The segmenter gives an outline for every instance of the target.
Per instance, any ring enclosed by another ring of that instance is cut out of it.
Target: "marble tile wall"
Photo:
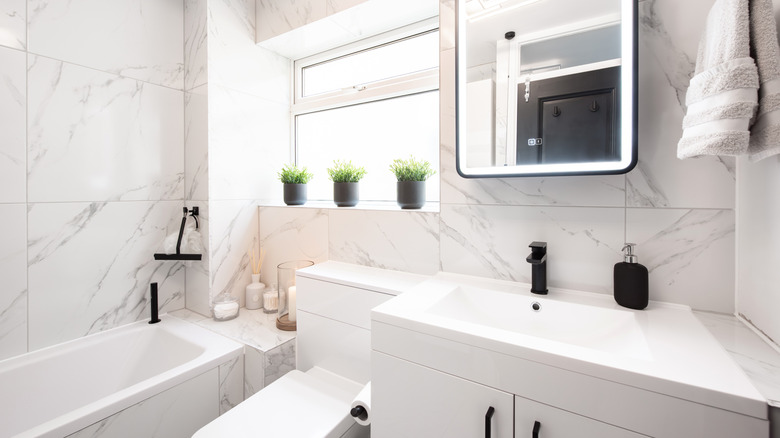
[[[610,294],[612,290],[612,265],[622,260],[621,248],[624,241],[636,242],[640,260],[650,271],[651,298],[686,304],[698,309],[734,313],[735,190],[736,168],[734,159],[708,158],[680,161],[675,156],[685,108],[684,94],[693,71],[698,42],[707,14],[714,0],[640,0],[639,95],[639,165],[628,175],[554,178],[464,179],[457,174],[455,163],[454,38],[454,0],[440,1],[441,204],[439,213],[408,214],[404,212],[347,210],[328,210],[328,259],[423,273],[440,270],[528,282],[527,245],[534,240],[547,240],[550,249],[548,282],[553,286]],[[263,207],[260,214],[261,234],[267,234],[266,220],[271,229],[292,229],[303,220],[304,214]],[[270,252],[284,245],[285,240],[260,240]],[[299,217],[272,218],[274,214]]]
[[[184,307],[185,270],[182,264],[154,262],[151,255],[161,249],[162,238],[177,229],[185,193],[184,145],[183,2],[160,2],[145,0],[122,0],[109,4],[93,0],[50,2],[39,0],[0,0],[0,132],[0,210],[3,226],[0,235],[0,278],[5,286],[0,291],[0,359],[148,317],[149,282],[159,282],[162,312]]]
[[[289,60],[255,45],[255,0],[208,0],[207,5],[206,36],[208,99],[207,97],[208,141],[206,148],[208,175],[208,200],[210,215],[210,238],[209,287],[211,297],[225,292],[244,299],[244,287],[250,282],[251,271],[247,250],[258,249],[258,201],[264,199],[279,199],[281,186],[275,173],[289,160],[290,123],[289,108],[291,72]],[[197,36],[186,36],[185,41],[197,39]],[[199,30],[201,26],[187,26]]]

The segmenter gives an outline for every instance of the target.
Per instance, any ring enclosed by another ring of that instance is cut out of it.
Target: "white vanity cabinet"
[[[517,396],[515,400],[515,438],[560,438],[583,437],[612,438],[640,438],[645,436],[617,427],[563,410]]]
[[[513,438],[514,395],[463,379],[378,352],[372,352],[372,359],[372,433],[372,438],[436,438],[476,437]],[[486,430],[486,420],[489,424],[490,430]]]

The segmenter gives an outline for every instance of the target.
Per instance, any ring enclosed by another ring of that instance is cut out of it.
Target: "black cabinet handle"
[[[534,426],[532,432],[532,438],[539,438],[539,431],[541,424],[539,421],[535,421]]]
[[[493,415],[495,411],[494,407],[490,406],[485,415],[485,438],[491,438],[492,435],[491,430],[491,420]]]

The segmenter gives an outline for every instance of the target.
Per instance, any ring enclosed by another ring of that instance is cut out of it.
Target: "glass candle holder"
[[[312,261],[304,260],[298,260],[280,263],[277,267],[278,285],[278,301],[277,328],[290,331],[297,329],[297,308],[296,303],[297,299],[295,274],[297,270],[315,265]]]

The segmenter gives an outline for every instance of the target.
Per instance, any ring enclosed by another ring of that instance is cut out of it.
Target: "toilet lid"
[[[352,401],[361,389],[360,385],[352,381],[341,382],[342,378],[324,378],[322,373],[314,372],[304,373],[297,370],[293,370],[202,428],[194,434],[192,438],[234,438],[285,437],[307,438],[340,437],[354,422],[349,414]]]

